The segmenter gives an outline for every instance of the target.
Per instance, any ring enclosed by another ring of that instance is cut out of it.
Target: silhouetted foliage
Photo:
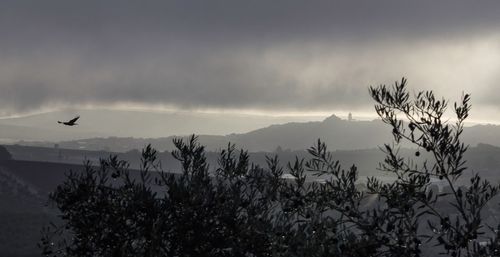
[[[84,173],[69,173],[66,181],[50,196],[61,213],[62,225],[53,225],[45,229],[40,245],[46,256],[391,256],[432,256],[438,252],[448,256],[498,256],[499,244],[498,229],[489,230],[483,219],[483,210],[490,200],[498,194],[499,187],[474,175],[467,186],[458,186],[457,181],[466,169],[463,156],[467,149],[460,139],[469,110],[469,95],[464,95],[460,103],[453,105],[457,121],[451,125],[445,118],[448,101],[436,98],[432,92],[422,92],[410,97],[404,79],[392,87],[382,86],[370,87],[370,94],[376,102],[375,108],[382,121],[390,125],[396,144],[381,147],[387,156],[378,169],[393,175],[394,182],[383,182],[374,177],[368,179],[364,186],[367,190],[360,190],[356,166],[344,169],[322,141],[309,149],[310,159],[298,159],[281,167],[277,156],[267,158],[267,168],[249,163],[249,154],[230,145],[220,153],[218,167],[210,168],[206,161],[204,147],[199,145],[195,136],[186,141],[173,140],[177,150],[171,154],[183,165],[180,173],[165,173],[156,158],[157,152],[148,145],[142,152],[142,166],[140,171],[129,171],[127,163],[112,156],[95,168],[88,162]],[[416,147],[414,160],[398,156],[398,144],[405,140]],[[443,181],[449,189],[439,193],[432,184],[433,179]],[[423,151],[432,159],[420,161]],[[291,175],[293,180],[282,177],[285,172]]]
[[[405,160],[398,156],[398,150],[386,144],[384,151],[387,156],[380,169],[392,172],[399,178],[393,183],[384,185],[374,179],[370,181],[367,186],[373,191],[377,193],[391,206],[395,200],[395,209],[398,214],[404,216],[405,228],[409,233],[400,238],[409,242],[409,240],[420,241],[421,236],[426,237],[428,241],[437,241],[436,245],[442,246],[443,252],[452,256],[473,256],[486,254],[486,250],[480,247],[477,238],[485,232],[485,225],[482,221],[482,210],[493,197],[498,194],[499,187],[481,178],[476,174],[470,179],[470,183],[466,188],[458,187],[455,183],[467,168],[463,157],[468,147],[460,139],[463,129],[464,122],[468,115],[470,108],[470,96],[466,93],[460,102],[454,104],[456,119],[455,124],[449,124],[444,117],[448,104],[445,99],[437,99],[431,91],[419,92],[412,100],[406,89],[406,81],[404,77],[400,83],[395,83],[394,87],[389,90],[386,86],[370,87],[370,94],[377,103],[375,108],[382,121],[392,126],[394,138],[397,143],[403,140],[410,142],[418,147],[415,153],[416,158],[420,156],[420,149],[430,153],[432,160],[426,161],[421,165],[417,165],[411,160]],[[441,194],[428,190],[430,178],[436,178],[444,181],[451,190]],[[451,213],[446,213],[440,210],[437,204],[445,196],[455,211]],[[433,234],[423,235],[418,234],[418,227],[427,224]],[[401,202],[407,203],[402,206]]]
[[[3,146],[0,146],[0,161],[12,160],[12,156],[8,150]]]

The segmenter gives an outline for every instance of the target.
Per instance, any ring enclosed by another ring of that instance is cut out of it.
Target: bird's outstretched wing
[[[76,116],[76,117],[69,121],[67,122],[69,123],[73,123],[77,121],[80,117],[81,116]]]

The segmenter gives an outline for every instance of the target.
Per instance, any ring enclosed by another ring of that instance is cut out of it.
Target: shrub
[[[382,147],[387,156],[378,169],[394,174],[395,180],[389,183],[369,178],[363,191],[355,185],[359,183],[356,167],[343,168],[320,140],[308,150],[310,155],[308,160],[297,159],[283,167],[276,156],[267,158],[267,167],[250,164],[247,151],[237,151],[232,144],[221,152],[217,169],[210,169],[206,161],[204,147],[198,144],[195,135],[186,141],[174,139],[177,150],[171,154],[182,164],[182,173],[167,173],[162,171],[154,150],[148,145],[142,152],[142,166],[139,172],[130,171],[127,164],[113,156],[94,167],[87,163],[85,173],[69,173],[66,180],[50,197],[60,211],[62,225],[53,225],[45,229],[40,245],[45,255],[52,256],[409,256],[434,255],[436,251],[448,256],[490,256],[498,253],[498,241],[493,233],[489,232],[482,219],[482,210],[497,193],[499,188],[475,174],[467,187],[459,187],[456,182],[466,169],[463,156],[468,148],[459,140],[470,108],[468,95],[464,95],[460,103],[453,105],[457,121],[452,125],[444,119],[448,103],[443,99],[436,99],[432,92],[422,92],[411,98],[404,79],[392,87],[384,86],[370,87],[370,94],[376,103],[375,108],[382,121],[390,125],[396,143]],[[422,162],[402,158],[398,153],[398,144],[405,141],[415,145],[415,159],[421,158],[421,151],[428,152],[432,159]],[[443,180],[450,190],[442,194],[432,189],[431,179]],[[323,182],[307,182],[307,173],[328,178]],[[294,180],[282,179],[284,171],[292,175]],[[488,245],[478,243],[486,240],[479,237],[491,238]]]

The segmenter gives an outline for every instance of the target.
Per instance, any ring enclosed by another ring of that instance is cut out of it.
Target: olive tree
[[[470,108],[470,95],[464,95],[460,102],[453,104],[455,118],[450,122],[447,115],[448,101],[436,98],[432,91],[409,94],[405,78],[391,86],[370,87],[369,92],[375,103],[375,110],[383,122],[389,125],[395,140],[381,147],[386,156],[378,168],[394,177],[393,182],[383,182],[374,177],[367,179],[363,190],[356,186],[360,182],[356,166],[344,168],[321,140],[308,150],[310,157],[281,165],[277,156],[267,157],[267,165],[263,167],[250,163],[248,153],[243,150],[237,151],[231,143],[220,153],[217,167],[208,167],[204,149],[194,136],[187,140],[173,140],[177,150],[171,154],[181,163],[181,170],[176,173],[163,172],[155,150],[148,146],[142,151],[142,165],[139,171],[130,170],[127,163],[112,156],[96,167],[87,162],[85,171],[81,173],[70,173],[65,181],[49,196],[60,212],[60,223],[46,227],[40,245],[46,256],[425,256],[438,252],[450,256],[497,256],[500,248],[497,237],[483,220],[484,208],[498,193],[499,187],[483,179],[477,174],[471,177],[467,186],[460,186],[457,181],[467,169],[464,157],[468,147],[460,140]],[[414,158],[403,158],[398,151],[402,142],[414,148]],[[432,180],[441,180],[451,189],[445,193],[432,190]],[[307,176],[320,176],[326,179],[322,182],[309,182]],[[282,178],[285,172],[293,176],[292,180]]]

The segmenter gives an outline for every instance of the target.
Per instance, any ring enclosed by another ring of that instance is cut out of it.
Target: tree
[[[468,95],[464,95],[460,103],[453,105],[457,121],[450,125],[444,117],[448,104],[444,99],[436,99],[432,92],[422,92],[411,97],[406,88],[406,79],[391,86],[370,87],[370,94],[376,103],[375,110],[382,120],[391,127],[395,142],[381,147],[387,156],[378,169],[394,174],[395,180],[389,183],[370,178],[362,191],[355,185],[359,183],[356,167],[343,168],[320,140],[308,150],[311,157],[307,160],[299,159],[282,167],[277,156],[267,158],[267,167],[260,167],[249,162],[249,154],[230,145],[220,153],[218,167],[210,170],[206,161],[204,147],[199,145],[195,136],[186,141],[173,140],[177,150],[171,154],[183,165],[181,173],[164,173],[156,158],[157,152],[148,145],[142,152],[142,166],[139,172],[129,171],[127,163],[112,156],[97,168],[87,164],[84,173],[70,173],[65,181],[50,197],[61,213],[61,224],[47,227],[40,244],[44,254],[51,256],[413,256],[432,255],[434,250],[449,256],[492,256],[498,253],[498,239],[483,222],[482,211],[490,200],[498,194],[499,187],[481,179],[478,175],[471,177],[468,187],[459,187],[457,181],[466,169],[463,156],[468,148],[459,140],[470,108]],[[414,160],[405,159],[399,155],[398,144],[405,141],[417,147]],[[440,193],[432,189],[431,179],[444,180],[450,189],[448,193]],[[323,182],[307,182],[307,173],[328,178]],[[432,159],[419,162],[422,150],[428,153]],[[281,177],[285,171],[294,177],[291,181]],[[486,238],[490,238],[489,244],[480,243]]]
[[[485,224],[482,223],[482,211],[488,202],[498,193],[500,187],[480,178],[477,173],[470,179],[470,183],[467,188],[457,187],[456,182],[466,169],[464,157],[467,147],[460,139],[463,129],[464,122],[468,115],[470,108],[470,96],[465,93],[460,103],[455,103],[454,108],[456,119],[455,124],[449,124],[444,117],[449,103],[444,99],[437,99],[431,91],[419,92],[412,100],[406,88],[406,78],[390,89],[385,86],[370,87],[370,94],[377,103],[375,107],[377,113],[385,123],[391,125],[396,144],[404,139],[419,148],[415,153],[417,159],[420,155],[420,149],[429,152],[432,157],[431,163],[426,161],[421,165],[417,165],[411,160],[404,160],[393,147],[386,145],[384,152],[388,155],[380,169],[392,172],[399,178],[394,183],[384,185],[373,179],[368,184],[368,188],[377,193],[391,206],[396,200],[395,213],[403,217],[400,221],[407,232],[399,237],[407,247],[409,241],[419,242],[421,237],[418,233],[418,226],[427,223],[433,234],[424,236],[431,240],[435,239],[438,245],[442,246],[447,254],[454,256],[474,256],[486,254],[486,249],[479,247],[477,240],[479,235],[485,234]],[[438,194],[428,189],[431,176],[445,181],[451,190],[450,193]],[[437,203],[444,198],[450,198],[448,203],[455,209],[455,213],[445,213],[439,210]],[[408,203],[403,206],[399,202]],[[418,245],[412,245],[416,250]],[[404,116],[405,123],[400,115]]]

